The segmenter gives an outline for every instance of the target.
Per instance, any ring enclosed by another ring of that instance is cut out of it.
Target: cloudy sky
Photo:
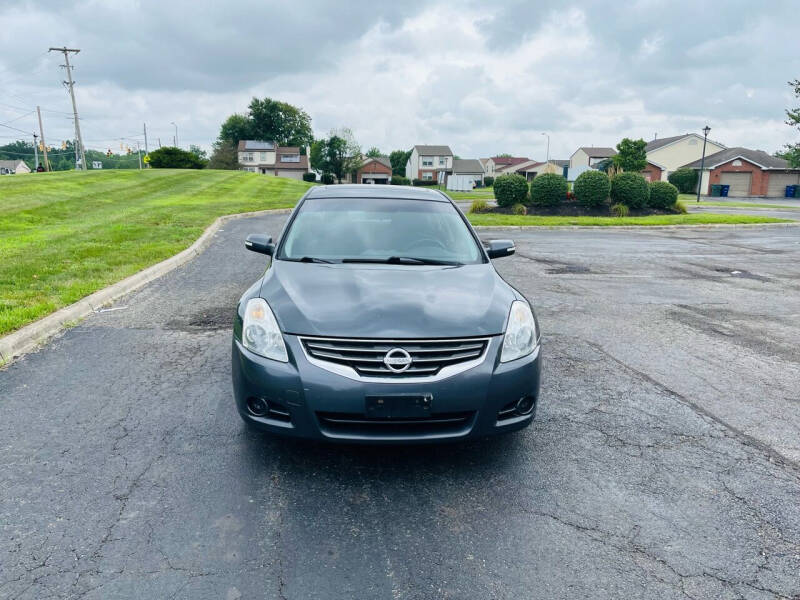
[[[171,143],[175,121],[181,145],[211,145],[225,116],[245,110],[251,96],[267,96],[299,105],[311,115],[315,132],[321,136],[334,127],[349,126],[364,149],[374,145],[385,151],[420,144],[447,144],[462,157],[482,157],[504,152],[544,159],[547,131],[553,158],[567,158],[579,145],[613,146],[623,137],[665,137],[712,126],[711,138],[730,146],[747,146],[772,152],[799,136],[783,123],[785,107],[798,105],[785,82],[800,77],[800,44],[797,37],[796,0],[762,2],[673,0],[631,2],[618,11],[611,2],[487,1],[351,1],[343,2],[239,0],[235,3],[172,0],[52,2],[0,1],[0,124],[0,142],[10,141],[35,127],[35,105],[42,106],[48,144],[72,137],[71,109],[63,81],[62,55],[46,52],[51,45],[82,49],[72,60],[83,135],[86,146],[101,149],[142,141],[142,123],[147,122],[150,145]]]

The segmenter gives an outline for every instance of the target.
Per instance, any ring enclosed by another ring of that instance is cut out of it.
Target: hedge
[[[413,181],[413,186],[434,186],[438,185],[438,181],[434,179],[427,180],[423,179],[414,178]]]
[[[611,184],[610,197],[616,203],[620,203],[634,209],[642,208],[647,205],[649,194],[649,189],[648,184],[644,177],[638,173],[628,172],[623,172],[613,177]]]
[[[534,178],[531,184],[531,204],[540,207],[555,207],[561,204],[566,198],[568,190],[568,185],[566,179],[561,175],[553,173],[545,173]]]
[[[335,179],[333,174],[329,173],[323,173],[321,177],[321,181],[323,184],[330,185],[334,183]]]
[[[392,175],[391,180],[391,185],[405,185],[407,186],[411,184],[410,180],[404,176],[396,175]]]
[[[493,185],[495,197],[498,205],[503,207],[526,202],[528,193],[528,185],[525,177],[518,174],[505,174],[499,176],[494,180]]]
[[[485,176],[484,179],[484,186],[487,187],[492,187],[495,180],[495,178],[491,176]]]
[[[302,177],[303,181],[310,182],[315,182],[316,180],[316,174],[312,172],[307,172],[309,173],[303,173]]]
[[[650,207],[664,210],[668,210],[673,208],[678,199],[678,188],[670,183],[662,181],[654,181],[649,184],[649,198],[648,203]]]
[[[593,170],[582,172],[575,180],[573,188],[575,197],[580,204],[586,208],[597,208],[603,206],[608,199],[611,187],[611,183],[605,172]]]
[[[693,193],[696,189],[698,174],[696,170],[688,168],[682,168],[668,174],[668,181],[676,187],[680,193]]]

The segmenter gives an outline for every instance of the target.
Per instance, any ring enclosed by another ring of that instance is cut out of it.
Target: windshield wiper
[[[342,263],[365,263],[388,264],[406,264],[435,265],[460,266],[464,263],[453,261],[405,256],[391,256],[386,258],[348,258],[342,259]]]
[[[308,256],[304,256],[300,258],[290,258],[284,259],[295,262],[314,263],[320,263],[333,264],[335,261],[314,257]]]

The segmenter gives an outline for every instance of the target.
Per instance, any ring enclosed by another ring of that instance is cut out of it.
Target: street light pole
[[[546,136],[547,138],[547,143],[546,158],[546,162],[549,163],[549,154],[550,138],[549,134],[543,132],[542,135]]]
[[[178,148],[178,127],[176,123],[175,122],[171,122],[175,129],[174,140],[174,146]]]
[[[699,177],[697,189],[697,198],[696,203],[700,203],[700,193],[702,185],[703,176],[704,170],[704,163],[707,137],[710,131],[711,130],[709,126],[705,126],[702,130],[704,134],[704,141],[702,153],[700,174]]]

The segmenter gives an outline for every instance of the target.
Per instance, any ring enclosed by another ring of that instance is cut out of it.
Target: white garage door
[[[769,175],[767,196],[774,197],[785,197],[785,186],[800,184],[800,173],[789,174],[785,173],[777,173],[771,172]]]
[[[728,195],[732,197],[750,196],[750,191],[751,173],[744,173],[722,172],[720,182],[723,185],[729,185],[730,187]]]

